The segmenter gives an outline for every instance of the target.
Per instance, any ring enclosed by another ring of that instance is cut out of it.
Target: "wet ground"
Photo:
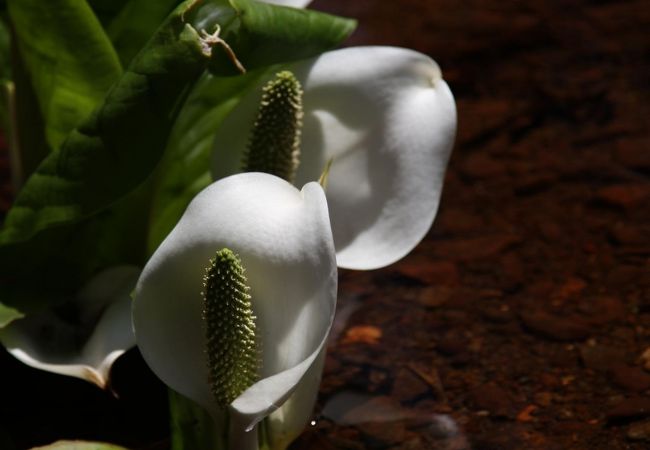
[[[315,422],[292,450],[374,449],[516,450],[525,449],[650,449],[650,56],[650,7],[646,1],[513,1],[360,0],[353,2],[317,0],[313,7],[358,18],[361,24],[350,45],[375,44],[410,47],[433,56],[439,63],[458,101],[459,132],[445,187],[440,213],[427,239],[405,260],[380,272],[342,272],[338,326],[332,338]],[[117,365],[113,386],[120,400],[85,383],[30,370],[1,352],[0,421],[19,449],[61,438],[104,439],[141,449],[163,449],[167,446],[164,390],[133,352]],[[3,190],[3,206],[10,200],[10,192]]]

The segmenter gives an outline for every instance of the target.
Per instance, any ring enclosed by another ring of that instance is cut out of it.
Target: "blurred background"
[[[650,447],[650,88],[650,6],[647,1],[569,0],[563,1],[399,0],[316,0],[311,8],[359,19],[359,28],[346,45],[391,45],[411,48],[434,57],[458,100],[458,137],[449,168],[439,215],[426,240],[406,259],[381,271],[341,273],[339,313],[330,345],[319,403],[312,425],[291,449],[504,449],[644,449]],[[133,350],[115,365],[111,392],[102,392],[88,383],[30,369],[0,351],[0,450],[20,450],[62,439],[106,440],[135,449],[169,448],[165,390]],[[12,199],[5,146],[0,143],[0,209],[6,210]]]

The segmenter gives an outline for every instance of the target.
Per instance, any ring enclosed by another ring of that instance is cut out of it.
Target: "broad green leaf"
[[[128,450],[124,447],[111,444],[95,442],[75,441],[58,441],[54,443],[46,446],[32,448],[31,450]]]
[[[17,198],[6,219],[4,230],[0,234],[0,245],[24,241],[49,228],[66,224],[72,224],[100,211],[127,194],[148,177],[160,158],[170,129],[180,106],[189,89],[204,69],[208,56],[196,31],[181,20],[182,10],[175,14],[159,32],[149,46],[120,78],[107,95],[102,105],[77,128],[71,132],[63,145],[48,156],[29,180]]]
[[[230,27],[225,30],[224,37],[247,69],[253,69],[283,62],[287,62],[310,57],[337,46],[352,33],[356,26],[356,21],[310,10],[279,6],[251,0],[229,0],[236,13],[236,17]],[[222,66],[214,69],[212,73],[233,74],[234,70],[229,66]],[[228,72],[223,72],[224,67]]]
[[[4,327],[14,320],[24,317],[24,315],[19,311],[15,309],[0,303],[0,328]]]
[[[127,65],[142,48],[169,14],[180,2],[179,0],[127,0],[119,12],[107,25],[107,32],[123,64]]]
[[[196,32],[181,20],[182,8],[161,28],[154,39],[109,92],[103,104],[77,129],[73,131],[63,145],[49,155],[24,186],[7,217],[0,238],[0,272],[6,276],[0,298],[7,304],[24,311],[31,310],[32,304],[57,302],[72,294],[93,271],[113,262],[142,263],[145,256],[146,205],[123,199],[147,178],[160,158],[179,107],[191,86],[205,68],[209,58]],[[38,273],[39,285],[47,287],[46,292],[36,290],[31,279]],[[115,261],[133,251],[129,261]]]
[[[86,2],[75,0],[7,0],[8,10],[16,35],[20,52],[38,100],[45,125],[47,141],[51,149],[58,148],[71,130],[75,128],[102,100],[107,90],[117,79],[121,72],[120,62],[100,23]]]

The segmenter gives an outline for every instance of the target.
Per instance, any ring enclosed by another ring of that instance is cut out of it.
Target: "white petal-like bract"
[[[155,252],[145,267],[136,289],[133,316],[137,343],[144,358],[153,371],[170,387],[201,405],[215,417],[222,413],[212,397],[208,381],[205,329],[202,316],[202,281],[205,269],[217,251],[227,248],[239,255],[248,282],[261,348],[261,364],[259,379],[230,404],[231,418],[247,430],[282,405],[298,387],[321,353],[332,323],[336,302],[337,270],[325,194],[318,183],[309,183],[300,191],[280,178],[262,173],[246,173],[225,178],[207,187],[193,199],[180,221]],[[301,429],[308,419],[308,414],[299,425]]]
[[[324,53],[315,58],[286,66],[303,85],[304,93],[303,105],[304,111],[300,164],[296,178],[297,185],[318,179],[329,159],[333,158],[326,191],[339,267],[355,269],[374,269],[393,263],[411,251],[429,230],[437,211],[447,162],[454,142],[456,129],[456,112],[454,98],[437,65],[430,57],[414,51],[390,47],[354,47]],[[213,174],[216,179],[240,171],[242,156],[246,148],[249,136],[244,130],[250,130],[254,122],[261,94],[260,88],[247,95],[221,125],[216,135],[213,162]]]

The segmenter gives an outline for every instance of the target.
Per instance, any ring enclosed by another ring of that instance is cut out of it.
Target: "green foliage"
[[[102,104],[73,131],[61,146],[50,153],[23,187],[7,217],[0,238],[0,268],[10,281],[4,283],[2,300],[22,309],[27,298],[40,297],[40,293],[17,295],[33,286],[26,281],[37,270],[41,282],[50,288],[50,298],[77,287],[92,269],[133,251],[131,236],[140,237],[140,264],[144,256],[144,233],[136,228],[146,228],[146,219],[141,208],[134,207],[145,194],[131,194],[150,174],[163,152],[167,137],[181,104],[190,88],[205,68],[208,58],[195,31],[183,22],[180,9],[166,23],[105,97]]]
[[[246,90],[251,88],[270,63],[279,63],[316,54],[338,44],[352,28],[353,22],[331,16],[241,0],[233,1],[234,8],[222,0],[186,1],[173,12],[107,92],[98,101],[98,85],[106,82],[104,77],[95,78],[90,68],[70,72],[71,78],[48,86],[44,79],[32,78],[39,105],[47,104],[46,97],[69,85],[71,79],[94,85],[89,95],[94,100],[70,104],[78,121],[64,139],[60,139],[61,121],[44,113],[45,125],[53,149],[23,186],[0,232],[0,272],[3,276],[0,292],[0,301],[22,312],[65,300],[97,270],[120,263],[144,264],[148,232],[151,250],[174,225],[192,196],[210,182],[209,167],[212,135],[223,118]],[[214,33],[219,26],[222,30],[221,37],[238,45],[237,56],[247,68],[261,68],[246,75],[228,78],[203,75],[206,68],[219,73],[233,72],[233,63],[218,43],[205,41],[199,31]],[[98,30],[99,21],[75,2],[72,10],[83,23],[79,29],[90,29],[108,61],[115,61],[115,54],[105,47],[106,39]],[[28,35],[20,45],[34,52],[25,61],[29,73],[45,69],[52,60],[40,59],[41,44]],[[48,33],[64,33],[54,40],[67,51],[66,58],[88,58],[87,52],[67,46],[78,32],[61,30],[61,24],[46,26]],[[13,15],[28,23],[33,17],[18,1],[10,0]],[[93,102],[99,102],[97,107],[83,119],[81,111]],[[52,2],[41,2],[34,8],[43,12]],[[190,102],[177,117],[191,91]],[[38,287],[32,281],[36,272],[39,279]],[[55,4],[62,8],[65,0],[56,0]]]
[[[118,58],[100,23],[87,3],[74,0],[52,0],[45,2],[38,0],[7,0],[9,16],[15,30],[19,51],[36,95],[45,124],[45,132],[50,149],[57,149],[69,133],[102,101],[107,90],[121,74],[121,66]]]
[[[228,42],[248,70],[280,63],[311,57],[340,44],[357,27],[354,20],[346,19],[311,10],[276,6],[251,0],[230,0],[235,16],[231,19],[232,23],[225,29],[222,37]],[[213,67],[213,73],[226,74],[234,74],[233,66]]]

